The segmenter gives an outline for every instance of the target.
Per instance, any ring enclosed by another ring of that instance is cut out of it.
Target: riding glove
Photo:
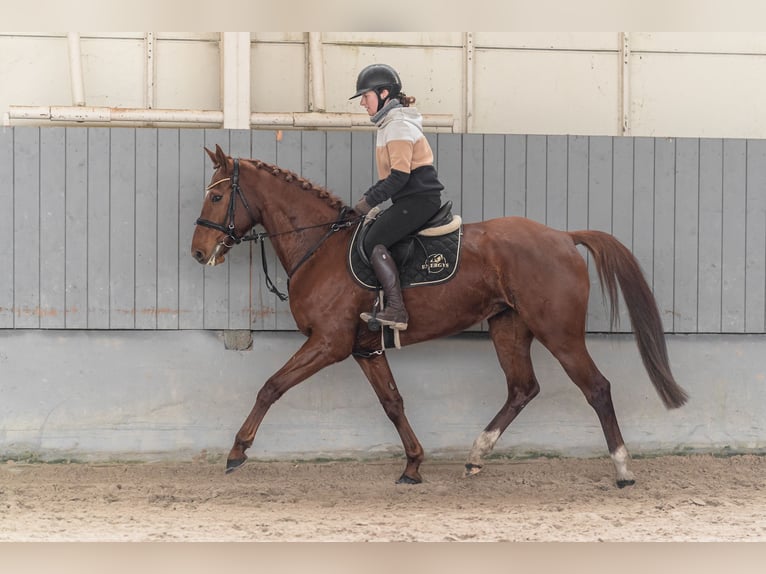
[[[363,196],[356,204],[354,207],[354,210],[362,215],[366,215],[370,211],[371,207]]]

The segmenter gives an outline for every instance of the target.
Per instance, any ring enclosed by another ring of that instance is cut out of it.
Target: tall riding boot
[[[399,273],[395,262],[386,247],[381,244],[374,246],[370,260],[374,271],[383,288],[385,305],[383,310],[374,317],[381,325],[386,325],[398,330],[406,330],[408,325],[408,315],[404,306],[399,278]],[[367,322],[372,318],[372,313],[361,313],[361,318]]]

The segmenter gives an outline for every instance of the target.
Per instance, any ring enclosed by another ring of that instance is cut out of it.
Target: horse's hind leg
[[[404,413],[403,400],[397,388],[386,357],[382,354],[369,357],[355,357],[360,366],[370,382],[385,412],[396,428],[402,441],[407,459],[407,465],[397,483],[416,484],[422,482],[419,467],[424,457],[423,449],[409,423]]]
[[[599,418],[606,440],[609,452],[615,466],[617,484],[619,488],[635,484],[634,475],[627,469],[628,456],[615,413],[610,390],[610,383],[597,368],[586,348],[583,335],[574,341],[570,340],[564,345],[558,346],[547,341],[542,341],[559,361],[569,376],[581,390]]]
[[[495,347],[500,364],[506,376],[508,395],[504,405],[474,442],[467,461],[465,475],[469,476],[480,472],[483,458],[489,454],[504,431],[519,413],[539,392],[539,386],[534,373],[530,353],[531,344],[534,337],[526,325],[515,311],[510,309],[489,319],[489,332]]]

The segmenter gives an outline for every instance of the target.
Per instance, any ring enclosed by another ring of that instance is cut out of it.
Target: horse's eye
[[[211,199],[213,203],[215,203],[219,202],[222,198],[224,196],[216,194],[214,195],[212,195]]]

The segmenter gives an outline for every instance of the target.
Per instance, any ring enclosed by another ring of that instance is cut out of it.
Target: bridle
[[[203,218],[198,218],[194,224],[220,231],[225,234],[219,245],[228,248],[245,241],[261,241],[261,257],[265,280],[268,290],[279,297],[281,301],[287,300],[287,296],[279,291],[273,283],[268,273],[264,239],[282,235],[296,233],[315,228],[329,226],[328,231],[320,239],[288,272],[288,282],[301,265],[307,261],[331,235],[360,221],[364,216],[350,219],[344,219],[349,207],[343,206],[340,210],[338,218],[333,222],[328,222],[294,229],[289,231],[273,233],[254,233],[238,236],[235,227],[235,218],[236,198],[239,197],[253,225],[257,222],[239,185],[239,158],[235,158],[231,178],[223,178],[212,183],[206,188],[206,192],[224,182],[229,181],[232,189],[227,210],[227,225],[217,223]],[[232,243],[227,243],[228,239]]]
[[[224,178],[210,184],[205,190],[209,192],[213,187],[230,180],[232,189],[227,210],[227,218],[228,222],[226,226],[199,217],[194,224],[199,225],[220,231],[226,235],[219,243],[225,247],[230,248],[244,240],[244,236],[237,236],[235,226],[235,209],[237,196],[239,197],[253,225],[257,220],[252,213],[245,197],[239,185],[239,158],[235,158],[232,175],[230,178]],[[231,244],[226,242],[227,239],[231,240]]]

